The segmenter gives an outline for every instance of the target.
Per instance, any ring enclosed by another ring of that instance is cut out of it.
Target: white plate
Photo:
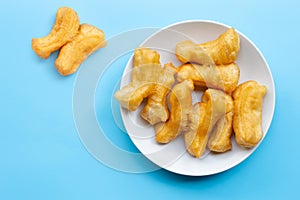
[[[154,128],[146,123],[140,116],[140,112],[144,105],[141,105],[138,110],[131,112],[121,108],[122,118],[126,129],[131,139],[136,146],[146,157],[159,166],[167,170],[180,174],[194,176],[201,176],[215,174],[224,171],[233,167],[241,162],[254,152],[261,142],[254,148],[246,150],[240,147],[236,144],[234,138],[232,138],[232,150],[221,154],[216,154],[212,153],[207,150],[203,156],[199,159],[193,157],[189,155],[185,148],[182,136],[178,137],[169,144],[164,145],[156,144]],[[212,21],[195,20],[176,23],[168,26],[157,32],[148,38],[141,46],[151,48],[157,50],[161,56],[161,63],[173,62],[177,66],[181,65],[174,54],[175,45],[182,40],[189,39],[197,43],[205,42],[214,39],[226,30],[229,26]],[[263,109],[262,126],[264,135],[263,140],[266,135],[272,120],[275,104],[275,90],[272,75],[267,63],[257,47],[245,36],[239,32],[240,38],[240,44],[241,48],[236,62],[240,68],[241,75],[240,78],[240,83],[251,79],[258,81],[259,83],[267,86],[268,90],[263,103]],[[131,79],[131,73],[133,57],[131,57],[125,69],[121,83],[121,88],[129,83]],[[200,101],[201,94],[197,93],[193,97],[193,101]]]

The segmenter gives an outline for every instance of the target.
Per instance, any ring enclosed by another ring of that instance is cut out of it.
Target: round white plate
[[[198,159],[189,155],[185,148],[183,137],[181,135],[168,144],[163,145],[159,144],[155,141],[155,133],[154,128],[146,123],[140,116],[140,112],[144,105],[141,105],[138,110],[131,112],[121,108],[121,113],[124,125],[131,139],[136,146],[146,157],[159,166],[174,173],[193,176],[201,176],[215,174],[224,171],[233,167],[240,163],[253,153],[260,143],[255,148],[249,149],[242,148],[236,144],[234,138],[232,138],[232,150],[221,154],[216,154],[212,153],[207,150],[202,157]],[[176,23],[168,26],[158,31],[148,38],[145,41],[141,46],[151,48],[158,51],[161,56],[161,64],[172,62],[175,66],[179,66],[180,62],[176,58],[174,54],[175,47],[178,42],[188,39],[198,43],[200,43],[215,39],[227,29],[231,27],[226,25],[211,21],[195,20]],[[240,68],[240,83],[253,79],[259,83],[267,86],[268,91],[264,98],[263,107],[262,126],[264,135],[263,140],[266,135],[272,120],[275,104],[275,88],[271,72],[263,56],[256,46],[245,36],[241,33],[237,31],[240,36],[240,44],[241,48],[236,62]],[[125,69],[121,83],[121,88],[130,82],[133,58],[131,57]],[[193,98],[194,102],[200,101],[201,93],[195,92]]]

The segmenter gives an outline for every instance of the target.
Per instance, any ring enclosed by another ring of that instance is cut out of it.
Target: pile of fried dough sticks
[[[202,156],[207,146],[211,152],[225,152],[232,149],[231,136],[234,134],[236,142],[241,146],[246,148],[250,148],[258,144],[263,135],[262,128],[262,108],[263,98],[267,90],[265,86],[259,85],[255,80],[250,80],[239,85],[240,71],[239,66],[235,63],[240,49],[240,39],[238,34],[232,27],[220,35],[217,39],[201,44],[196,44],[188,40],[176,43],[175,54],[177,58],[183,64],[177,68],[171,63],[167,63],[162,66],[160,62],[160,54],[156,51],[145,47],[137,48],[134,52],[134,60],[132,72],[132,79],[130,83],[115,93],[115,97],[123,108],[133,111],[137,109],[142,103],[145,98],[147,98],[146,104],[141,112],[141,117],[149,123],[154,126],[157,142],[164,144],[168,143],[175,139],[178,135],[183,134],[186,148],[191,155],[198,158]],[[201,102],[198,102],[193,105],[192,98],[192,91],[201,90],[203,91]]]

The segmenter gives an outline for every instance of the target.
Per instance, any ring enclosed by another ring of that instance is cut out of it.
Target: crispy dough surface
[[[258,84],[256,81],[247,81],[247,82],[240,84],[234,92],[233,94],[234,102],[234,111],[233,126],[237,143],[242,146],[249,148],[254,146],[259,143],[263,135],[262,128],[262,110],[263,98],[267,91],[266,87]]]
[[[189,40],[182,41],[177,44],[175,49],[175,53],[178,60],[183,63],[187,63],[187,62],[200,64],[205,65],[219,65],[224,64],[224,65],[232,63],[237,59],[238,53],[240,49],[240,39],[234,28],[230,28],[220,35],[217,39],[200,44],[196,44]]]
[[[87,57],[98,49],[106,45],[104,32],[101,30],[91,25],[87,24],[80,25],[78,34],[73,38],[71,42],[69,42],[61,48],[60,52],[56,61],[55,66],[59,73],[63,75],[69,75],[77,71],[77,70],[80,65]]]
[[[208,147],[211,151],[216,152],[224,152],[230,150],[232,147],[231,140],[231,136],[233,132],[233,111],[226,113],[224,117],[223,115],[216,124],[216,125],[212,132],[208,142]]]
[[[202,97],[202,103],[194,105],[194,112],[189,115],[190,127],[192,127],[185,132],[185,144],[188,151],[192,155],[198,158],[203,154],[206,148],[209,136],[209,135],[217,121],[228,112],[232,111],[233,107],[232,98],[227,94],[219,90],[211,89],[207,89],[204,93]]]
[[[172,63],[169,63],[165,64],[161,74],[160,74],[153,90],[154,90],[148,97],[147,102],[141,113],[141,117],[147,121],[152,125],[156,124],[160,122],[166,122],[169,117],[169,112],[167,104],[166,98],[172,86],[175,81],[174,74],[175,74],[177,70],[176,69]]]
[[[72,40],[73,38],[78,32],[79,27],[80,23],[78,16],[76,12],[70,8],[66,7],[63,7],[59,8],[56,14],[56,20],[50,32],[47,36],[40,38],[33,38],[32,41],[32,48],[38,56],[45,59],[49,57],[51,53],[57,50],[67,43],[68,42]]]
[[[215,64],[213,60],[210,56],[205,50],[205,49],[189,40],[185,40],[177,44],[175,50],[175,54],[178,60],[183,63],[191,62],[192,63],[196,63],[204,65],[213,65]]]
[[[158,52],[154,50],[152,50],[148,48],[142,47],[143,48],[139,48],[135,49],[134,54],[134,58],[133,56],[134,61],[133,66],[136,67],[147,64],[160,64],[160,56]]]
[[[198,45],[203,48],[214,61],[216,65],[223,64],[229,64],[233,62],[237,59],[238,53],[240,49],[240,39],[234,28],[231,28],[227,30],[216,39],[202,44]]]
[[[163,73],[163,68],[158,64],[148,64],[138,67],[134,67],[132,71],[132,81],[127,85],[116,92],[114,96],[119,102],[123,108],[125,108],[131,111],[136,110],[140,104],[141,104],[143,99],[147,97],[155,91],[155,87],[157,83],[156,83],[159,78],[159,74]]]
[[[214,88],[223,90],[228,93],[230,93],[235,90],[236,86],[237,87],[240,75],[240,70],[237,64],[233,63],[226,65],[209,66],[193,64],[187,63],[189,64],[183,64],[183,65],[179,67],[177,75],[177,81],[181,81],[189,79],[193,80],[194,84],[198,86],[202,86],[210,88]]]
[[[120,102],[121,106],[129,110],[136,110],[141,103],[143,99],[147,97],[147,102],[141,113],[141,117],[152,125],[156,124],[160,122],[165,122],[169,117],[169,112],[166,100],[166,98],[172,86],[175,81],[174,74],[178,71],[172,63],[166,63],[162,69],[160,62],[160,56],[158,52],[154,50],[147,48],[137,48],[134,52],[134,61],[132,75],[132,80],[130,84],[124,87],[120,90],[115,93],[115,98]]]
[[[156,141],[160,143],[167,143],[171,141],[183,131],[185,130],[188,123],[188,115],[192,107],[192,92],[194,88],[192,80],[187,80],[182,82],[175,85],[171,92],[169,99],[169,103],[171,108],[170,117],[166,123],[160,123],[155,126],[156,134]]]

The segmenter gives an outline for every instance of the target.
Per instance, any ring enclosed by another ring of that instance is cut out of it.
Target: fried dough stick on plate
[[[193,64],[187,63],[179,67],[177,74],[177,80],[180,82],[189,79],[193,80],[194,85],[204,87],[220,89],[230,94],[237,87],[240,75],[240,70],[237,64],[233,63],[226,65],[221,65],[213,66]]]
[[[209,135],[217,121],[228,112],[232,111],[233,107],[233,102],[231,96],[219,90],[211,89],[207,89],[204,93],[202,97],[202,102],[195,104],[192,112],[190,113],[189,118],[190,123],[189,126],[190,128],[186,131],[184,135],[186,148],[190,154],[198,158],[203,154],[206,148],[209,136]]]
[[[240,49],[240,41],[239,36],[233,28],[227,30],[216,39],[205,43],[200,44],[196,44],[191,41],[187,40],[181,42],[176,45],[175,53],[179,61],[183,63],[189,62],[201,64],[214,64],[218,65],[223,64],[229,64],[233,62],[237,59],[238,53]],[[209,57],[205,56],[208,55]]]
[[[168,143],[171,141],[187,128],[188,122],[189,124],[188,117],[189,113],[192,107],[192,92],[194,88],[193,82],[190,80],[186,80],[182,82],[175,85],[171,92],[168,100],[171,108],[170,117],[166,123],[160,123],[155,126],[156,134],[156,141],[160,143]]]
[[[240,146],[248,148],[252,147],[259,143],[259,142],[263,136],[262,127],[262,111],[263,99],[267,91],[266,86],[259,85],[256,81],[247,81],[247,82],[240,84],[237,88],[233,93],[234,103],[234,110],[233,127],[235,134],[236,141]]]

